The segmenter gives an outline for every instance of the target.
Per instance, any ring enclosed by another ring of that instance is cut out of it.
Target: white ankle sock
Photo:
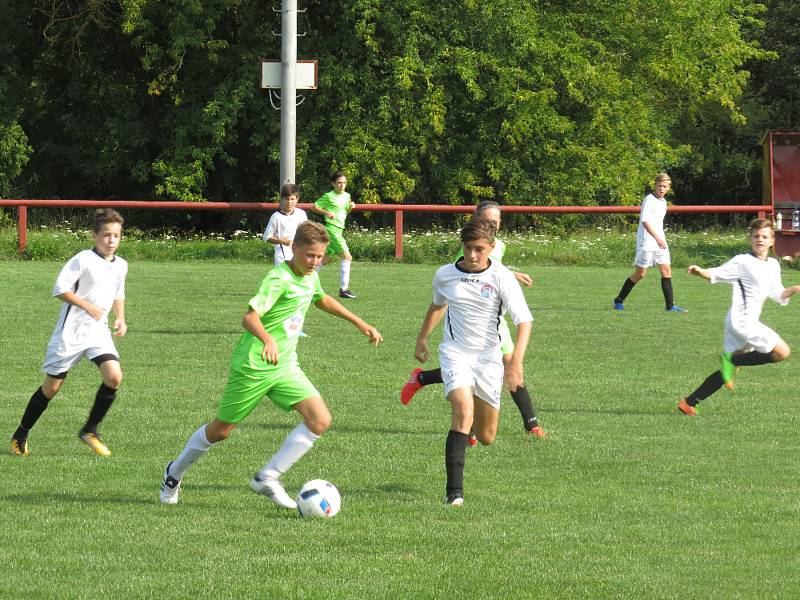
[[[258,473],[258,479],[277,479],[310,450],[316,440],[320,437],[310,431],[304,423],[301,423],[289,433],[280,449]]]
[[[183,450],[176,460],[171,464],[169,475],[179,480],[183,477],[184,473],[196,462],[206,454],[212,445],[207,439],[205,433],[206,426],[204,425],[193,433]]]
[[[349,288],[350,277],[351,261],[342,260],[340,266],[340,289],[344,290],[348,290]]]

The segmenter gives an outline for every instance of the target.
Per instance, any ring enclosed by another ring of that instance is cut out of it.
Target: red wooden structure
[[[223,202],[211,202],[199,203],[164,201],[96,200],[60,200],[20,199],[6,200],[0,199],[0,207],[18,207],[19,251],[23,253],[27,244],[27,207],[52,208],[89,208],[93,209],[109,207],[122,210],[135,209],[160,210],[207,210],[274,211],[279,206],[275,203]],[[407,212],[438,213],[472,213],[475,206],[380,204],[379,204],[360,204],[355,206],[355,211],[395,212],[395,259],[402,260],[403,255],[403,215]],[[640,206],[503,206],[503,213],[546,214],[634,214],[640,212]],[[724,213],[756,213],[763,218],[767,214],[772,212],[772,206],[752,205],[700,205],[698,206],[672,206],[667,210],[671,213],[688,213],[701,214]],[[310,204],[298,204],[302,208],[307,209]]]
[[[765,134],[761,141],[763,148],[763,177],[762,182],[764,203],[771,205],[776,230],[774,252],[779,256],[800,256],[800,131],[791,132],[783,131],[770,131]]]

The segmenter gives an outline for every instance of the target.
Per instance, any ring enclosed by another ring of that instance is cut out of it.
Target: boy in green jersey
[[[347,215],[355,206],[351,199],[350,194],[346,192],[347,178],[343,171],[336,171],[331,177],[332,189],[319,198],[310,209],[314,213],[325,216],[325,226],[330,238],[327,252],[322,264],[327,264],[331,256],[341,256],[340,271],[340,285],[339,296],[343,298],[355,299],[356,295],[349,289],[352,256],[343,235]]]
[[[547,435],[539,424],[529,392],[523,382],[518,388],[510,393],[521,414],[525,431],[541,439]],[[412,371],[408,381],[404,385],[401,391],[401,402],[405,405],[409,404],[417,391],[426,385],[443,383],[441,368],[432,369],[423,371],[420,367]],[[501,206],[495,201],[483,201],[477,205],[474,214],[474,218],[482,218],[492,222],[499,232],[501,224]],[[500,324],[501,348],[504,364],[508,365],[514,350],[514,344],[506,321],[504,318]],[[499,239],[495,238],[494,247],[489,255],[490,259],[502,263],[506,248],[506,244]],[[525,273],[512,271],[519,284],[529,287],[533,284],[530,276]],[[469,443],[473,446],[477,444],[477,439],[474,434],[470,432]],[[455,261],[456,262],[464,256],[463,245]]]
[[[177,504],[182,475],[216,443],[227,438],[239,423],[249,415],[266,395],[276,405],[285,411],[296,410],[304,421],[290,432],[280,449],[250,482],[250,487],[282,508],[296,508],[296,502],[286,493],[279,478],[309,450],[330,425],[331,415],[323,399],[298,364],[296,349],[298,335],[301,330],[306,312],[312,302],[322,310],[352,323],[375,345],[383,339],[376,329],[346,309],[322,290],[316,269],[323,259],[329,239],[325,230],[320,224],[307,221],[298,226],[292,246],[293,254],[291,259],[273,268],[263,280],[257,293],[250,301],[242,322],[245,332],[241,335],[232,355],[228,380],[214,420],[195,431],[179,456],[166,466],[160,493],[161,503]]]

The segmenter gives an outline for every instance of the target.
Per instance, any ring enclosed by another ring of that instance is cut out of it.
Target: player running
[[[323,259],[329,239],[323,225],[307,221],[298,226],[294,239],[292,258],[273,268],[264,279],[242,320],[244,331],[235,346],[231,360],[229,376],[214,420],[196,430],[178,457],[166,466],[160,492],[160,502],[168,504],[177,504],[182,479],[186,471],[209,451],[212,445],[228,438],[233,431],[260,403],[265,395],[279,408],[287,412],[295,409],[304,420],[289,433],[280,449],[251,480],[250,486],[256,492],[264,495],[279,507],[294,509],[297,503],[286,492],[279,478],[294,464],[306,454],[330,425],[332,417],[326,404],[299,365],[296,352],[297,341],[307,310],[312,302],[323,311],[351,322],[375,345],[383,339],[377,330],[349,311],[322,290],[316,269]]]

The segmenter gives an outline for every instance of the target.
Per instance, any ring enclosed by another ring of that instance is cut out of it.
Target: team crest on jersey
[[[486,298],[490,298],[494,293],[495,291],[492,285],[488,284],[484,284],[481,288],[480,292],[482,297]]]

